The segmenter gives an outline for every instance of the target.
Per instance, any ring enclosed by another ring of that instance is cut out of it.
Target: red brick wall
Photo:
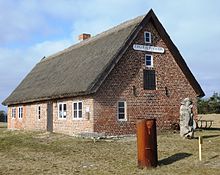
[[[172,55],[159,35],[152,24],[148,24],[138,35],[134,41],[119,62],[106,79],[98,91],[94,96],[94,120],[95,124],[94,129],[97,132],[104,132],[110,135],[125,134],[131,134],[135,133],[135,126],[137,119],[148,118],[156,118],[158,127],[161,128],[166,128],[170,127],[170,124],[175,123],[179,121],[179,109],[181,100],[187,97],[192,98],[195,105],[196,99],[196,94],[174,59]],[[139,51],[135,51],[132,49],[133,44],[144,44],[144,31],[150,31],[153,35],[153,46],[157,46],[165,48],[165,54],[152,53],[154,61],[154,69],[156,73],[157,90],[143,90],[143,69],[146,69],[145,64],[145,56],[146,52]],[[126,99],[127,105],[127,116],[128,120],[121,122],[117,121],[117,101]],[[133,86],[136,87],[137,96],[133,96]],[[165,87],[168,87],[169,96],[166,96],[165,91]],[[196,108],[194,108],[194,113],[197,114]]]

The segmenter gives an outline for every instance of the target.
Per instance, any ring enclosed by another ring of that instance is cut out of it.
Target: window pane
[[[143,33],[145,34],[145,41],[146,43],[150,43],[151,41],[151,34],[152,33],[148,32]]]
[[[124,110],[126,110],[125,105],[126,105],[125,101],[120,101],[122,102],[118,102],[118,118],[119,120],[124,119],[125,119],[125,115],[126,111]]]
[[[63,104],[63,110],[66,111],[66,104]]]
[[[123,114],[119,114],[118,118],[121,119],[125,119],[125,115]]]
[[[123,113],[124,115],[124,110],[125,112],[124,108],[119,108],[119,113]]]
[[[62,111],[62,104],[59,104],[59,111]]]
[[[14,107],[13,109],[12,107],[12,118],[15,118],[15,112],[16,112]]]
[[[38,119],[40,119],[41,109],[40,105],[39,107],[38,105]]]
[[[79,111],[78,115],[79,113],[79,116],[77,117],[82,118],[82,111]]]
[[[149,66],[153,65],[151,63],[151,59],[150,61],[146,61],[146,65]]]
[[[80,102],[78,103],[79,107],[79,110],[82,110],[82,102]]]
[[[77,118],[77,111],[74,110],[74,118]]]
[[[149,33],[147,31],[145,34],[146,39],[149,39]]]
[[[62,118],[62,111],[59,111],[59,118]]]
[[[66,118],[67,113],[65,112],[63,112],[63,118]]]
[[[146,61],[151,61],[151,56],[150,55],[146,55]]]
[[[77,110],[77,103],[74,103],[74,110]]]
[[[18,108],[19,118],[22,118],[23,114],[23,108],[21,107]]]
[[[150,55],[146,55],[145,58],[145,62],[146,66],[152,66],[152,56]]]
[[[118,104],[119,108],[124,107],[124,102],[118,102]]]

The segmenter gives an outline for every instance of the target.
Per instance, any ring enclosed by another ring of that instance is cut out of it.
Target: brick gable
[[[156,118],[158,126],[161,128],[169,128],[172,123],[177,123],[179,119],[179,111],[180,101],[184,98],[188,97],[192,98],[195,103],[197,95],[184,74],[176,62],[173,56],[156,30],[152,23],[148,23],[139,33],[126,52],[103,83],[98,91],[94,96],[94,130],[98,132],[106,132],[109,134],[126,134],[135,133],[135,124],[137,119],[148,118]],[[145,53],[153,54],[154,64],[153,70],[154,69],[156,73],[156,78],[157,90],[143,90],[143,70],[146,69],[145,64]],[[164,54],[152,53],[140,51],[134,51],[132,46],[135,44],[144,44],[144,31],[151,31],[153,38],[152,46],[162,47],[166,50]],[[128,121],[117,121],[117,101],[126,99],[127,105],[127,111]],[[194,112],[197,112],[195,108]],[[134,88],[136,92],[134,93]]]

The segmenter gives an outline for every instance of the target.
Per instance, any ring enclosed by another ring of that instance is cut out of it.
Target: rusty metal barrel
[[[139,168],[150,167],[156,167],[158,163],[157,144],[156,124],[156,119],[144,119],[142,120],[138,120],[137,123],[137,140],[138,158],[138,166]]]

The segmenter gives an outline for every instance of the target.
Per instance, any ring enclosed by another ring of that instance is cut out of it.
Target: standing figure
[[[189,98],[185,98],[181,103],[180,112],[180,133],[181,137],[188,138],[192,138],[194,134],[193,120],[193,116],[192,107],[193,107],[192,102]]]

